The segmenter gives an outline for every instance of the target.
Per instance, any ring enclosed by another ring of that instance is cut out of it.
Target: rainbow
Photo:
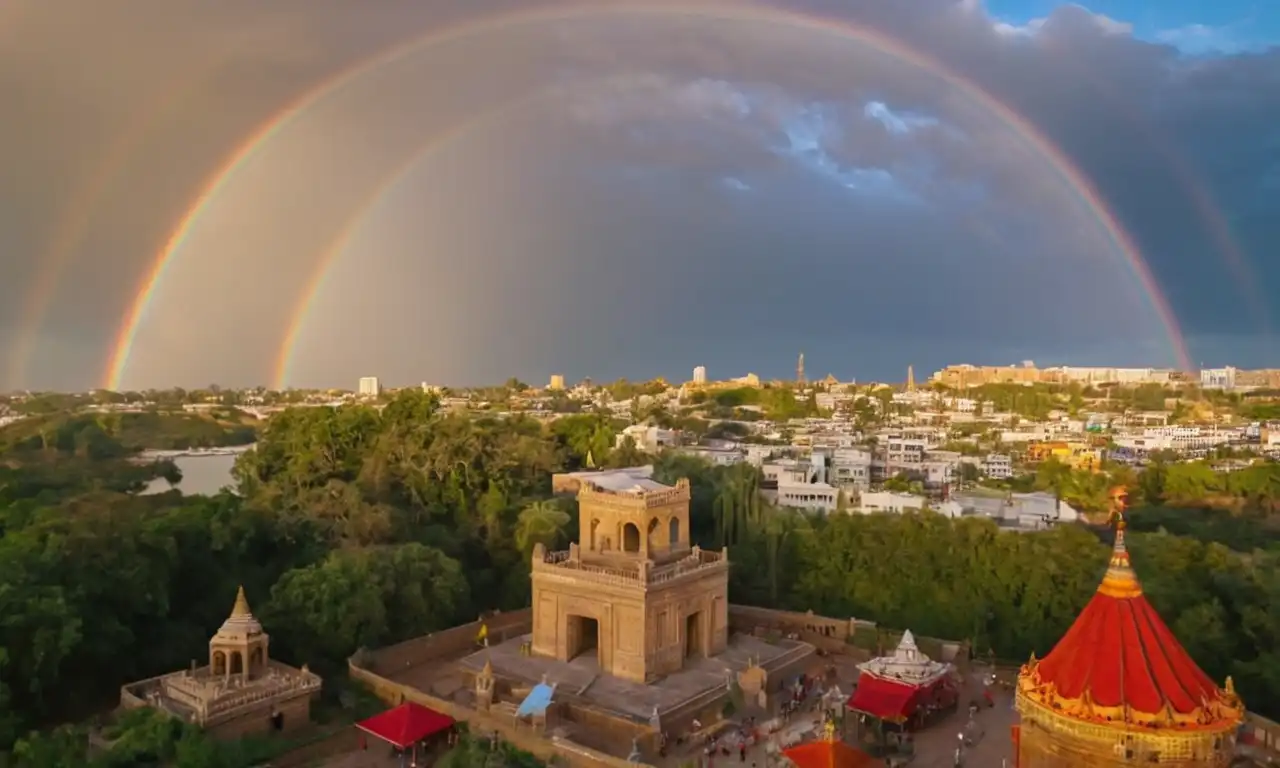
[[[304,326],[311,306],[323,287],[330,269],[347,248],[367,218],[404,177],[435,153],[445,149],[455,141],[464,137],[482,125],[516,112],[521,108],[558,90],[556,85],[527,92],[521,96],[481,111],[422,143],[403,163],[388,175],[346,221],[339,233],[325,250],[291,310],[287,327],[274,359],[272,379],[274,389],[283,390],[286,386],[298,338]]]
[[[1145,135],[1149,142],[1148,147],[1164,159],[1170,171],[1207,227],[1209,234],[1218,248],[1241,291],[1250,311],[1266,333],[1270,335],[1270,314],[1265,300],[1259,290],[1257,276],[1219,205],[1183,153],[1179,152],[1167,135],[1154,129],[1128,100],[1121,97],[1109,83],[1097,77],[1071,56],[1060,56],[1059,61],[1072,68],[1073,74],[1086,80],[1104,97],[1116,113]]]
[[[216,59],[195,73],[183,72],[170,82],[163,95],[151,109],[140,111],[135,118],[108,148],[85,182],[74,191],[55,231],[55,236],[41,260],[41,269],[25,294],[21,310],[23,321],[7,367],[9,381],[15,386],[26,380],[27,368],[32,360],[34,347],[71,258],[77,252],[93,219],[98,202],[104,197],[108,188],[157,124],[178,109],[192,92],[188,82],[206,80],[228,59],[227,55]]]
[[[1191,369],[1191,359],[1177,320],[1140,251],[1086,175],[1069,160],[1059,148],[1025,118],[972,81],[886,34],[849,22],[759,6],[679,4],[675,5],[590,5],[544,8],[493,16],[427,33],[399,44],[337,73],[301,94],[239,144],[209,178],[146,271],[115,338],[103,379],[105,389],[119,389],[140,324],[169,264],[181,248],[196,222],[216,195],[224,189],[239,169],[279,132],[307,112],[307,108],[375,70],[408,55],[448,41],[532,24],[616,14],[638,16],[668,16],[762,23],[833,36],[868,46],[877,52],[938,78],[999,120],[1046,160],[1092,214],[1130,265],[1165,328],[1180,367]]]

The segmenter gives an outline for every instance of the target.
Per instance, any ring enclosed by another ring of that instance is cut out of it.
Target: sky
[[[810,376],[898,380],[956,363],[1280,367],[1275,325],[1280,276],[1280,9],[1249,0],[1165,3],[1097,0],[1086,6],[1039,0],[732,0],[373,0],[226,0],[8,1],[0,5],[0,98],[7,105],[0,140],[0,389],[199,386],[350,386],[371,374],[391,385],[544,381],[549,376],[686,380],[698,364],[713,378],[790,376],[802,351]]]

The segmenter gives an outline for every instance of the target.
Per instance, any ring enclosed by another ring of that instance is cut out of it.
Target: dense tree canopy
[[[936,636],[972,640],[978,650],[1013,660],[1048,651],[1098,585],[1110,534],[1076,526],[1035,533],[1005,533],[985,519],[950,520],[929,514],[813,517],[771,507],[759,497],[760,473],[748,466],[714,467],[684,454],[645,457],[631,443],[615,449],[616,424],[595,413],[574,414],[547,424],[527,417],[444,413],[433,395],[406,391],[380,410],[364,405],[291,409],[273,418],[234,470],[240,496],[135,495],[146,481],[171,468],[130,465],[120,431],[85,421],[70,439],[0,441],[0,746],[14,745],[18,765],[33,765],[71,738],[65,730],[28,738],[29,731],[109,710],[121,683],[180,668],[207,652],[207,638],[225,617],[240,583],[273,636],[272,654],[340,680],[347,655],[471,619],[482,609],[523,607],[529,599],[528,556],[536,543],[561,547],[576,536],[576,503],[550,496],[550,476],[554,471],[655,461],[658,479],[691,478],[691,535],[706,547],[730,547],[733,601],[863,618]],[[1146,506],[1132,514],[1134,560],[1152,601],[1200,664],[1218,680],[1230,673],[1251,707],[1275,715],[1280,693],[1280,553],[1264,549],[1278,538],[1270,506],[1254,503],[1214,509],[1195,494],[1234,498],[1275,494],[1274,465],[1225,476],[1195,465],[1168,465],[1128,479]],[[208,758],[184,729],[147,720],[125,729],[150,754],[198,753],[179,765],[239,765],[224,753]],[[1027,482],[1081,494],[1095,492],[1085,481],[1052,467]]]

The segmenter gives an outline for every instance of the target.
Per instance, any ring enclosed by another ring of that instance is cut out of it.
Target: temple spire
[[[247,600],[243,586],[241,585],[238,590],[234,605],[231,614],[232,617],[247,617],[252,615]]]
[[[1142,589],[1131,564],[1125,540],[1125,530],[1127,525],[1124,516],[1126,507],[1127,491],[1122,487],[1116,487],[1110,493],[1111,502],[1110,519],[1115,525],[1115,538],[1112,552],[1107,571],[1098,590],[1102,594],[1118,598],[1132,598],[1142,594]]]

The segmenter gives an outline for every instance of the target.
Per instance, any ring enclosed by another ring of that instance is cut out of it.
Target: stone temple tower
[[[686,659],[709,656],[724,651],[728,640],[728,554],[692,547],[689,535],[690,488],[687,479],[668,487],[632,470],[594,473],[583,478],[578,491],[580,540],[566,551],[548,553],[540,544],[534,549],[532,566],[533,653],[566,661],[591,654],[605,673],[640,683],[680,670]]]

